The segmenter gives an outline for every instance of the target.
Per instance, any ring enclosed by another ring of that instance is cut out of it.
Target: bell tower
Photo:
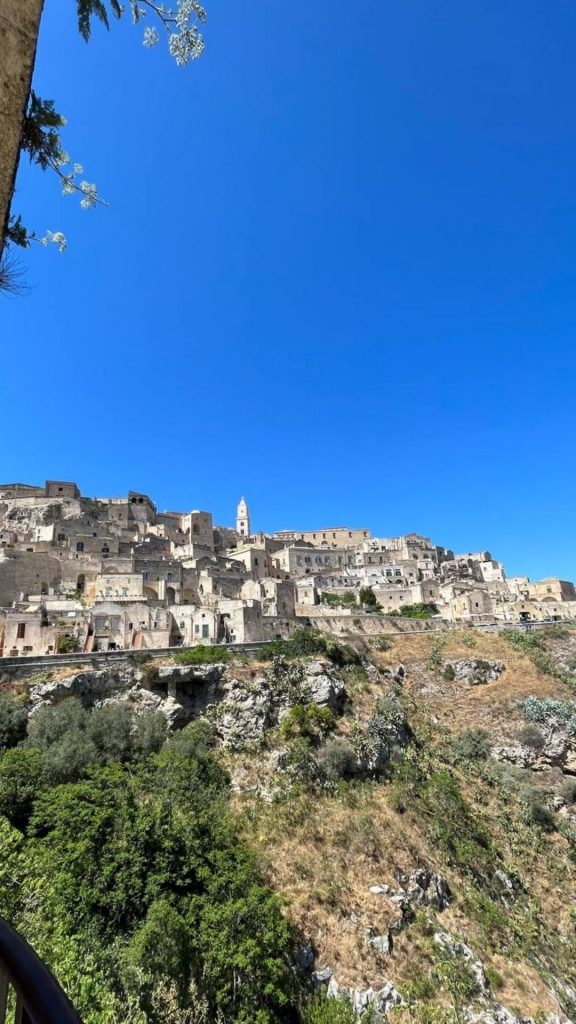
[[[241,537],[249,537],[251,532],[249,511],[245,499],[242,497],[237,507],[236,520],[236,531]]]

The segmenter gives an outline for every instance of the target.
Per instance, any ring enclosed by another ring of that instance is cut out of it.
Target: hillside
[[[3,683],[0,737],[9,748],[0,758],[3,864],[2,911],[26,932],[52,964],[89,1021],[127,1020],[347,1022],[351,1001],[364,1020],[503,1022],[576,1020],[574,945],[576,878],[576,706],[573,687],[576,633],[564,626],[540,632],[499,634],[462,631],[340,642],[309,632],[275,645],[266,661],[240,659],[202,664],[202,648],[155,663],[139,657],[108,671],[72,671]],[[166,743],[166,722],[179,726]]]

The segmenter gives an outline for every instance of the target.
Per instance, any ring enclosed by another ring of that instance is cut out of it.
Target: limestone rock
[[[446,932],[439,931],[434,933],[433,940],[439,947],[451,957],[464,960],[467,964],[471,975],[475,982],[477,994],[484,997],[490,997],[490,989],[483,966],[480,960],[475,960],[472,949],[467,945]]]
[[[485,684],[489,682],[496,681],[505,670],[506,666],[504,662],[500,661],[489,661],[477,659],[466,659],[447,662],[445,667],[451,669],[454,673],[453,678],[457,681],[462,681],[472,685],[478,685]]]
[[[369,946],[381,955],[388,955],[392,952],[393,946],[393,942],[392,937],[389,931],[382,934],[376,935],[369,938]]]
[[[327,993],[329,997],[344,996],[350,1000],[355,1011],[360,1018],[369,1007],[374,1015],[371,1019],[378,1023],[394,1006],[400,1005],[404,1002],[392,982],[387,981],[380,989],[375,989],[371,986],[367,988],[354,988],[340,987],[332,974],[328,984]]]

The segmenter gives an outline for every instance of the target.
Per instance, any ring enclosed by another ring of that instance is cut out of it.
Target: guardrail
[[[196,645],[149,649],[139,649],[131,648],[118,650],[67,654],[38,655],[0,658],[0,671],[16,667],[29,669],[34,668],[42,669],[48,666],[55,669],[70,665],[89,665],[94,666],[124,661],[141,655],[151,659],[169,656],[187,650],[193,650]],[[435,633],[470,629],[489,632],[514,629],[521,630],[541,629],[576,625],[576,620],[537,620],[525,622],[465,623],[447,623],[434,627],[433,620],[426,620],[429,624],[425,630],[403,631],[392,630],[388,632],[384,630],[369,634],[361,631],[351,632],[347,635],[369,641],[372,636],[388,636],[396,638],[418,634],[428,635]],[[208,646],[229,651],[237,651],[245,655],[256,654],[275,641],[269,640],[229,644],[213,644]],[[342,640],[346,641],[346,636],[342,636]]]
[[[71,665],[89,665],[105,664],[117,661],[121,662],[134,657],[152,658],[165,657],[188,650],[193,650],[195,646],[173,646],[168,648],[146,649],[130,648],[110,651],[90,652],[79,652],[72,654],[61,654],[39,655],[0,658],[0,672],[3,668],[22,667],[32,668],[36,667],[43,668],[48,665],[55,668]],[[229,651],[236,650],[245,654],[256,653],[274,641],[252,641],[242,644],[214,644],[209,647]]]
[[[5,1024],[9,1004],[14,1003],[14,1014],[10,1013],[10,1019],[16,1024],[81,1024],[80,1017],[54,976],[26,941],[4,920],[0,917],[0,1024]],[[14,998],[9,1000],[10,989],[14,994]]]

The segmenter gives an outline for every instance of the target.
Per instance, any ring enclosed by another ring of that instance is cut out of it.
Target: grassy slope
[[[449,848],[441,800],[436,804],[435,791],[421,798],[422,782],[410,787],[395,779],[341,785],[336,793],[311,792],[300,786],[289,790],[283,799],[269,802],[258,797],[253,786],[266,780],[266,757],[234,754],[231,765],[241,784],[237,802],[245,814],[247,834],[258,844],[271,883],[287,898],[287,912],[317,952],[317,965],[330,964],[340,984],[378,986],[391,979],[401,990],[410,981],[427,997],[426,978],[436,957],[430,935],[437,926],[465,940],[487,967],[495,998],[526,1016],[559,1010],[550,988],[548,973],[574,984],[574,919],[570,912],[576,897],[576,865],[568,856],[571,844],[566,818],[561,826],[566,835],[526,823],[526,808],[514,780],[495,778],[491,762],[459,762],[453,757],[449,737],[473,726],[486,730],[495,742],[512,738],[524,722],[513,702],[529,694],[567,698],[574,695],[565,684],[537,670],[530,659],[493,634],[476,635],[473,649],[461,633],[449,634],[441,654],[444,659],[469,658],[502,659],[508,667],[499,681],[478,687],[444,680],[442,671],[428,666],[433,636],[398,636],[387,653],[370,652],[371,661],[383,668],[403,663],[407,670],[402,699],[419,746],[409,756],[425,780],[444,767],[458,782],[469,817],[461,823],[462,833],[486,832],[489,851],[479,851],[485,878],[476,881],[466,854]],[[448,879],[455,897],[448,910],[424,912],[397,938],[392,956],[384,959],[367,946],[366,928],[381,932],[398,916],[385,897],[369,893],[370,885],[386,883],[396,888],[395,870],[413,871],[420,865],[441,873]],[[343,735],[350,730],[352,718],[367,716],[374,701],[389,685],[353,673],[351,706],[338,728]],[[486,879],[499,867],[517,880],[518,898],[506,909]],[[557,771],[529,780],[559,792],[563,779]],[[575,639],[557,643],[564,654],[576,645]],[[405,812],[398,811],[398,788],[407,798]],[[448,833],[461,830],[456,818],[447,824]],[[438,988],[431,1001],[446,1001]]]

